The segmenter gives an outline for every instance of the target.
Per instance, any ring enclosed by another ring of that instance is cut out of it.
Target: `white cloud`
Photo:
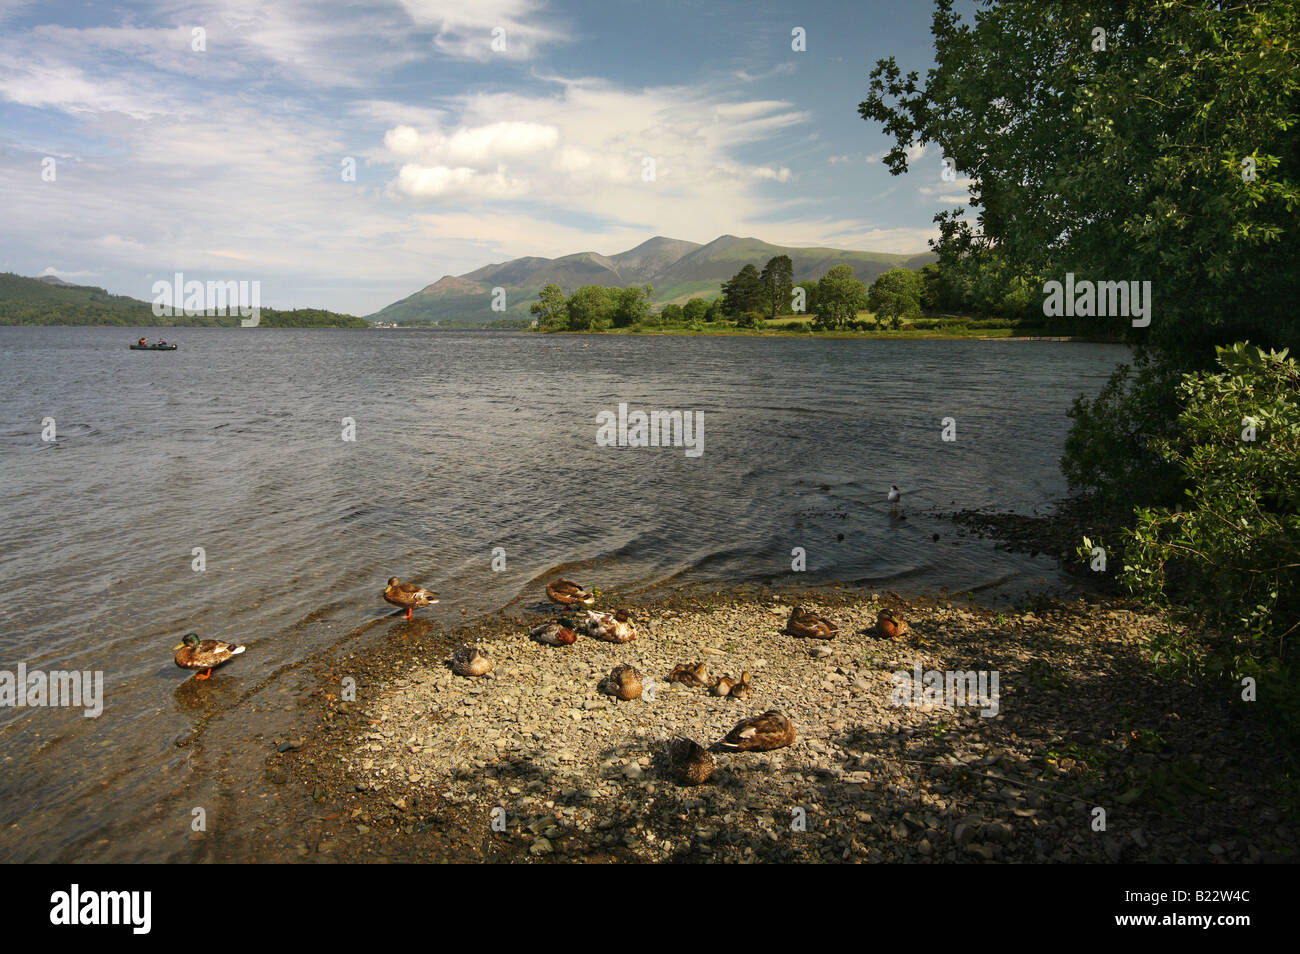
[[[541,46],[558,44],[570,39],[565,31],[545,22],[545,3],[540,0],[400,0],[401,6],[417,25],[435,30],[434,45],[438,53],[458,59],[485,61],[495,57],[518,60],[534,57]],[[504,49],[493,49],[494,35],[504,41]]]

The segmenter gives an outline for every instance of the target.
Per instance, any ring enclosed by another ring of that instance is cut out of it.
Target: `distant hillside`
[[[155,317],[150,303],[126,296],[111,295],[102,288],[70,284],[54,277],[31,278],[0,272],[0,325],[25,325],[209,327],[236,327],[240,325],[240,317],[203,317],[195,315]],[[259,327],[369,327],[369,323],[358,317],[317,309],[280,310],[262,307],[259,314]]]
[[[657,236],[630,250],[609,257],[588,251],[554,259],[527,257],[485,266],[460,276],[449,275],[367,317],[372,321],[403,324],[436,323],[446,326],[487,325],[507,319],[525,320],[543,285],[554,282],[568,295],[582,285],[628,286],[646,284],[654,285],[654,302],[659,306],[674,302],[680,304],[692,297],[714,298],[721,292],[721,285],[749,262],[760,268],[771,258],[786,253],[793,261],[795,282],[819,278],[834,265],[849,264],[859,279],[869,283],[886,270],[900,265],[915,269],[937,259],[933,253],[905,255],[825,248],[781,247],[755,239],[724,235],[705,245]],[[492,311],[493,288],[505,288],[506,312]]]

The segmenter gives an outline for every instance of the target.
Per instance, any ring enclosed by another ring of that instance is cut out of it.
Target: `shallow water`
[[[172,692],[184,676],[171,662],[171,648],[185,632],[249,643],[249,651],[219,676],[232,693],[318,651],[334,631],[312,624],[324,615],[361,624],[393,612],[378,596],[388,576],[418,580],[444,597],[428,614],[452,625],[465,616],[538,599],[540,581],[559,571],[607,590],[636,591],[669,581],[868,582],[875,588],[934,592],[1051,575],[1044,563],[962,537],[927,512],[988,506],[1030,512],[1065,492],[1057,467],[1074,395],[1094,392],[1127,351],[1120,346],[1037,342],[542,336],[516,333],[325,330],[175,329],[176,353],[131,352],[126,346],[150,329],[0,328],[0,478],[6,491],[0,523],[0,668],[99,670],[104,673],[104,713],[94,720],[62,708],[0,708],[0,830],[35,823],[42,837],[85,838],[99,822],[87,804],[106,788],[117,816],[148,812],[160,775],[179,785],[185,761],[173,744],[196,717]],[[703,450],[598,446],[597,415],[622,403],[634,410],[703,412]],[[890,483],[905,490],[901,511],[884,500]],[[790,572],[795,547],[806,550],[807,572]],[[940,440],[945,417],[956,419],[956,441]],[[45,418],[54,418],[55,441],[41,439]],[[192,569],[196,547],[204,548],[206,569]],[[505,570],[491,568],[497,547],[504,549]],[[355,422],[355,440],[344,440],[345,417]]]

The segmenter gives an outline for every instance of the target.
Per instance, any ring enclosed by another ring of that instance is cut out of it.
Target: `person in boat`
[[[147,341],[147,337],[141,337],[138,342],[138,346],[145,346]]]
[[[160,337],[156,345],[160,347],[166,346],[166,340]]]

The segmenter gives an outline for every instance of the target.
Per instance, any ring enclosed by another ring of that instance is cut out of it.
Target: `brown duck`
[[[426,607],[438,603],[439,600],[434,593],[416,584],[399,582],[398,577],[394,577],[389,580],[383,596],[386,601],[393,605],[406,609],[406,619],[411,619],[413,609]]]
[[[190,670],[207,670],[195,675],[196,679],[205,680],[211,677],[212,670],[228,662],[237,655],[245,652],[246,647],[212,639],[200,640],[196,633],[188,633],[183,638],[182,643],[173,648],[176,652],[174,659],[176,665],[180,668]]]
[[[795,741],[796,735],[793,724],[784,714],[777,710],[770,710],[759,716],[742,720],[721,740],[713,747],[719,750],[758,751],[774,749],[790,745]]]
[[[668,753],[670,769],[674,777],[680,784],[692,786],[705,784],[712,778],[716,765],[713,756],[699,744],[686,737],[676,737],[669,741]]]
[[[634,700],[641,697],[643,690],[641,677],[635,668],[627,665],[619,665],[614,668],[609,675],[600,685],[600,691],[624,701]]]
[[[451,658],[452,670],[458,675],[470,677],[484,676],[491,671],[494,665],[493,661],[477,646],[463,646],[454,651]]]
[[[890,609],[882,609],[878,615],[876,626],[877,633],[882,637],[892,639],[897,638],[908,631],[908,623]]]
[[[828,639],[834,638],[838,632],[838,627],[828,619],[798,606],[794,606],[784,632],[791,635],[802,637]]]
[[[594,594],[589,590],[585,589],[573,581],[563,578],[558,578],[547,584],[546,591],[549,598],[553,601],[562,605],[591,605],[594,601]]]
[[[690,687],[706,688],[711,686],[714,681],[705,662],[699,662],[693,665],[681,664],[676,665],[667,678],[671,682],[677,682]]]

